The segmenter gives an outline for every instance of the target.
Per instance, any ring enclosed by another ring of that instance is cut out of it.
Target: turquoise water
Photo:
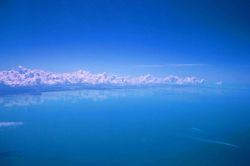
[[[201,88],[151,88],[146,89],[114,90],[87,90],[79,91],[47,92],[40,94],[24,94],[0,96],[0,122],[17,122],[0,127],[0,166],[48,166],[53,165],[68,166],[73,165],[96,166],[239,166],[250,166],[250,113],[249,90],[245,89]]]

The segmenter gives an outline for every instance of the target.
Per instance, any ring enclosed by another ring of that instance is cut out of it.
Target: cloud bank
[[[26,67],[19,66],[17,69],[13,70],[4,71],[0,71],[0,85],[11,88],[33,87],[37,87],[41,86],[43,87],[58,86],[66,86],[68,87],[77,85],[77,86],[98,88],[99,87],[124,87],[137,86],[141,87],[141,86],[164,85],[198,85],[204,83],[204,79],[199,79],[193,76],[186,77],[182,77],[171,75],[164,77],[155,77],[151,75],[145,75],[136,77],[124,76],[110,75],[106,73],[93,73],[83,70],[79,70],[74,72],[66,73],[60,73],[48,72],[43,70],[24,68]]]

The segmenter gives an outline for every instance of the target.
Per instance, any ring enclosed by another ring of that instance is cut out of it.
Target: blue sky
[[[72,71],[80,68],[95,72],[105,71],[116,74],[136,75],[150,73],[157,75],[175,74],[180,75],[193,75],[213,81],[220,80],[227,82],[234,82],[249,83],[250,77],[249,71],[250,67],[250,13],[248,9],[250,2],[246,1],[210,0],[168,0],[150,0],[138,1],[118,0],[114,1],[110,0],[40,0],[36,1],[30,0],[1,0],[0,5],[0,59],[0,69],[8,69],[20,65],[54,71]]]

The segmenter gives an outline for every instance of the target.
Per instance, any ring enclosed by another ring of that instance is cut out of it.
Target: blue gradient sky
[[[146,0],[142,1],[110,0],[40,0],[36,1],[30,0],[1,0],[0,5],[0,69],[9,69],[18,65],[54,71],[72,71],[80,68],[95,72],[105,71],[116,74],[136,75],[150,73],[157,75],[166,75],[170,74],[183,75],[194,75],[212,81],[250,83],[250,20],[249,1],[209,0],[175,0]],[[179,65],[181,64],[195,64],[193,65]]]

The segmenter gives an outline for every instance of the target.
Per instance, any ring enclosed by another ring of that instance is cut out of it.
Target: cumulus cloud
[[[136,77],[124,76],[110,75],[106,73],[93,73],[83,70],[79,70],[74,72],[66,73],[60,73],[48,72],[43,70],[31,69],[20,66],[16,70],[0,71],[0,85],[2,85],[13,88],[14,87],[26,87],[49,86],[71,86],[75,85],[84,86],[91,86],[97,88],[101,86],[121,87],[134,86],[139,86],[162,85],[196,85],[204,83],[204,79],[199,79],[193,76],[186,77],[182,77],[171,75],[164,77],[155,77],[151,75],[144,75]]]
[[[0,122],[0,127],[13,127],[23,125],[23,122]]]

